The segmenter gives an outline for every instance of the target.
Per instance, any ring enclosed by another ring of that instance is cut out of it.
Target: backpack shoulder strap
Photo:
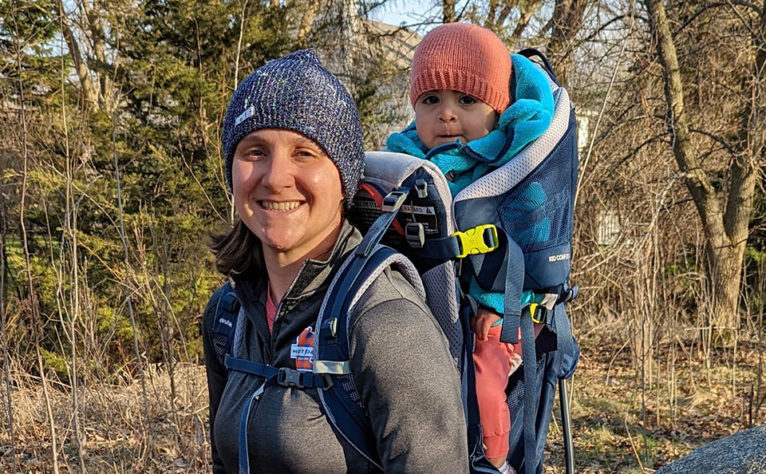
[[[412,263],[404,256],[390,247],[380,245],[379,242],[404,200],[404,198],[389,201],[391,207],[379,217],[359,246],[345,261],[329,286],[317,319],[315,341],[314,373],[329,374],[335,382],[324,390],[317,391],[323,408],[335,429],[364,457],[378,468],[383,470],[369,418],[354,384],[349,365],[349,339],[350,315],[359,299],[380,274],[388,268],[397,267],[425,301],[425,293],[417,271]]]
[[[214,316],[213,331],[213,339],[214,347],[218,361],[223,366],[225,363],[226,355],[231,353],[235,330],[240,307],[240,303],[236,296],[232,282],[229,280],[215,292],[218,299]]]

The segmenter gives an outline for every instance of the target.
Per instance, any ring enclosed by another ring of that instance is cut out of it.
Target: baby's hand
[[[479,308],[475,317],[472,318],[471,323],[471,329],[476,335],[479,340],[486,340],[489,330],[494,324],[502,319],[502,317],[487,309]]]

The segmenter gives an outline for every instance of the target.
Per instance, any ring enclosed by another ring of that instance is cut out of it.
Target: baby
[[[415,122],[401,132],[388,137],[386,145],[389,151],[405,153],[433,161],[446,176],[453,196],[477,179],[506,163],[524,147],[543,133],[550,123],[554,107],[553,96],[546,76],[531,61],[520,55],[510,55],[502,42],[493,32],[475,25],[453,23],[439,26],[428,33],[416,49],[412,64],[410,97],[415,113]],[[514,344],[500,342],[503,308],[503,294],[484,291],[474,279],[467,291],[479,304],[480,308],[470,324],[477,339],[473,356],[476,370],[476,387],[486,456],[502,473],[515,472],[508,463],[510,416],[505,393],[509,375],[521,365],[521,342]],[[521,307],[539,300],[534,293],[527,291],[522,294]],[[535,336],[541,326],[535,325]]]

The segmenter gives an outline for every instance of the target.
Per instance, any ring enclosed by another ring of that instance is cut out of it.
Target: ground
[[[635,368],[627,346],[616,342],[585,339],[581,340],[582,358],[570,388],[576,471],[584,473],[649,472],[686,454],[696,447],[746,428],[754,417],[756,424],[766,422],[766,406],[756,414],[752,401],[757,393],[757,372],[759,357],[756,345],[741,344],[736,352],[732,349],[713,350],[706,356],[692,344],[678,344],[675,353],[659,344],[653,354],[653,364],[644,363],[645,384],[642,391],[640,363]],[[79,416],[77,420],[83,433],[83,462],[86,472],[207,472],[210,461],[207,431],[207,399],[204,367],[194,364],[179,364],[174,371],[175,395],[171,397],[170,376],[162,367],[152,367],[146,374],[146,398],[138,378],[110,384],[92,382],[78,390]],[[14,452],[19,472],[53,472],[50,431],[45,399],[39,378],[12,371],[13,445],[7,419],[6,386],[2,386],[3,418],[0,434],[0,472],[13,472]],[[59,470],[80,471],[78,447],[71,440],[75,424],[72,396],[62,385],[50,383],[48,388],[51,410],[55,420]],[[551,425],[546,452],[546,474],[563,473],[563,445],[559,420]]]

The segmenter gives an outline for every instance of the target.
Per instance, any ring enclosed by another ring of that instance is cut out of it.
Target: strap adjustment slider
[[[382,206],[382,211],[389,213],[396,211],[398,211],[406,199],[409,193],[397,189],[397,190],[392,191],[383,198]]]
[[[405,234],[406,240],[408,244],[411,248],[415,248],[419,249],[424,247],[425,239],[425,235],[424,228],[423,224],[419,223],[408,223],[405,228]]]
[[[547,320],[547,315],[548,311],[546,307],[537,303],[531,303],[529,306],[529,311],[531,320],[535,323],[540,324],[544,324]]]

